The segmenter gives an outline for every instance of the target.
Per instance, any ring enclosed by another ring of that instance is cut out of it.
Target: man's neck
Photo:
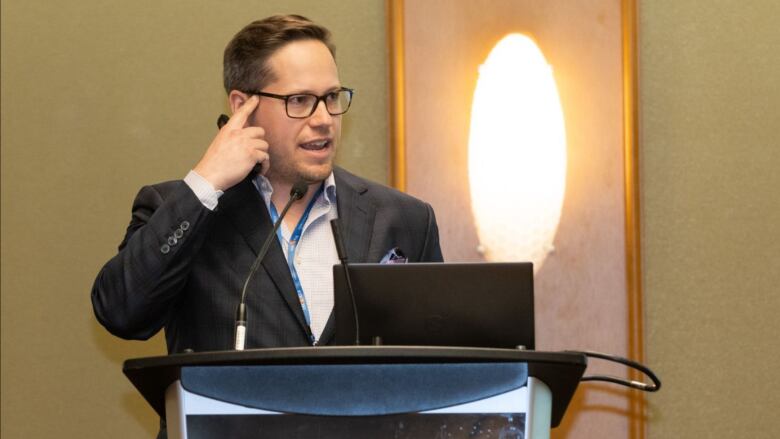
[[[293,230],[297,225],[304,213],[308,205],[317,192],[320,186],[324,182],[317,182],[309,185],[308,189],[303,198],[292,204],[283,221],[288,230]],[[289,200],[289,195],[293,185],[292,183],[270,181],[273,188],[271,199],[279,214]]]

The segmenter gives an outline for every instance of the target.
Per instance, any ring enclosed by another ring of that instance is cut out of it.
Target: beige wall
[[[156,429],[156,418],[120,371],[124,358],[164,354],[160,337],[149,343],[127,342],[111,337],[94,320],[89,299],[90,286],[101,265],[113,254],[127,224],[132,198],[142,184],[181,177],[193,166],[216,132],[215,119],[225,108],[221,79],[222,50],[230,37],[249,21],[274,13],[298,12],[325,24],[334,32],[342,82],[359,90],[345,125],[345,141],[338,161],[368,177],[385,182],[387,173],[387,95],[384,3],[380,0],[282,1],[132,1],[128,2],[11,0],[2,2],[2,438],[152,437]]]
[[[662,391],[648,398],[650,412],[649,439],[722,437],[755,438],[777,438],[780,422],[774,414],[780,405],[778,365],[780,361],[780,324],[777,317],[780,312],[780,171],[780,32],[776,18],[780,16],[780,3],[775,0],[735,1],[656,0],[640,2],[641,179],[643,208],[644,277],[647,323],[647,360],[665,381]]]
[[[94,323],[87,293],[100,264],[112,254],[127,221],[130,200],[141,183],[180,177],[194,162],[214,133],[214,118],[224,107],[219,83],[221,51],[229,36],[251,19],[274,12],[299,11],[330,26],[336,34],[343,81],[358,88],[360,106],[351,111],[343,164],[359,166],[365,175],[381,180],[386,177],[384,13],[381,1],[325,1],[310,5],[302,1],[230,2],[218,9],[213,2],[50,2],[10,0],[2,3],[2,437],[150,437],[155,429],[153,415],[120,372],[122,359],[163,353],[162,343],[119,342]],[[648,363],[664,378],[664,390],[649,397],[649,438],[772,437],[780,425],[771,415],[780,402],[776,365],[780,359],[777,286],[780,282],[780,220],[777,125],[780,99],[780,34],[774,21],[780,14],[780,4],[773,0],[696,2],[692,0],[651,0],[640,2],[643,241]]]

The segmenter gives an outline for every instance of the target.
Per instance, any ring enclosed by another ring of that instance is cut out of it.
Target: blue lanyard
[[[323,192],[323,183],[312,198],[294,230],[291,235],[288,245],[287,260],[294,286],[308,326],[311,326],[311,318],[301,283],[294,264],[296,248],[299,242],[310,213],[317,200]],[[269,210],[272,222],[275,223],[278,219],[278,213],[273,203],[269,201]],[[281,228],[277,230],[277,237],[280,244],[284,244]],[[315,342],[315,336],[310,334],[311,340]]]

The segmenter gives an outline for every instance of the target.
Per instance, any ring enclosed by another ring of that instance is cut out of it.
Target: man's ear
[[[228,97],[229,101],[229,105],[231,110],[231,114],[234,114],[251,96],[241,91],[235,90],[231,90]]]

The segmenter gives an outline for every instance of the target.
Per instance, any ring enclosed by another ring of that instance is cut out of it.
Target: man
[[[142,188],[134,201],[131,221],[118,253],[100,270],[91,293],[96,318],[113,334],[128,339],[148,339],[164,326],[169,353],[233,349],[235,313],[249,269],[279,212],[288,200],[291,188],[299,180],[309,185],[305,197],[291,206],[278,236],[248,288],[246,348],[293,346],[330,343],[334,333],[332,314],[333,296],[332,267],[338,260],[329,221],[339,218],[350,262],[378,262],[389,254],[402,253],[410,261],[442,261],[434,212],[429,205],[397,191],[363,180],[332,164],[340,141],[342,115],[349,109],[353,92],[340,83],[328,30],[301,16],[271,16],[248,25],[229,42],[224,55],[224,82],[233,116],[220,130],[201,159],[183,181],[172,181]]]

